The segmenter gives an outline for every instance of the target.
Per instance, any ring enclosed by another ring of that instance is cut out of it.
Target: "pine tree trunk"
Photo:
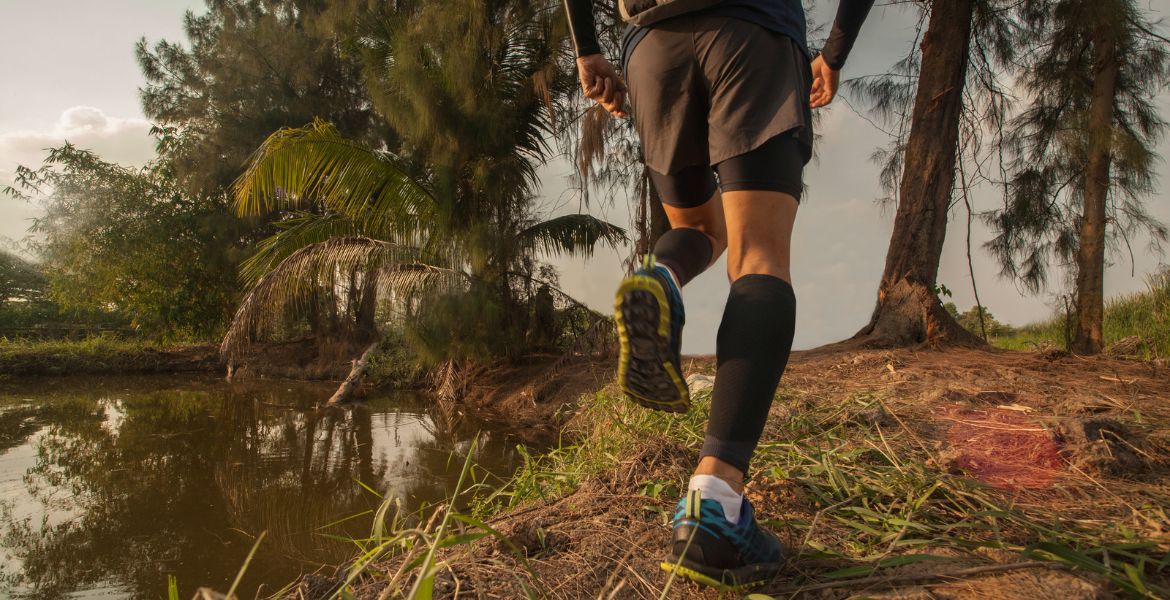
[[[1089,113],[1088,136],[1089,146],[1077,260],[1077,328],[1070,350],[1079,354],[1096,354],[1102,350],[1103,287],[1106,217],[1106,206],[1110,182],[1111,148],[1114,103],[1119,69],[1114,38],[1104,27],[1098,26],[1094,32],[1094,81]]]
[[[963,109],[963,94],[969,55],[974,0],[936,0],[932,5],[928,29],[921,44],[921,67],[905,157],[896,217],[877,302],[871,322],[853,338],[871,347],[903,346],[927,342],[935,344],[982,345],[977,337],[963,329],[943,308],[934,289],[946,232],[948,211],[953,190],[960,120]]]

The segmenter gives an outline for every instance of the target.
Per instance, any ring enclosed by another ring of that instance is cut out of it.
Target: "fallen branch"
[[[375,350],[379,347],[381,340],[379,339],[368,346],[359,358],[352,363],[352,368],[350,373],[326,404],[328,406],[336,406],[346,401],[354,392],[360,384],[368,368],[368,360]]]

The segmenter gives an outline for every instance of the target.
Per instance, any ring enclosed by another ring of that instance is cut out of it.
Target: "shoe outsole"
[[[699,584],[729,592],[737,592],[761,586],[768,582],[781,572],[783,565],[779,563],[765,563],[748,565],[735,569],[719,569],[708,567],[687,559],[672,556],[669,560],[661,562],[660,566],[664,571],[684,577]]]
[[[633,401],[646,408],[668,412],[686,413],[690,406],[690,397],[688,388],[672,361],[673,351],[670,340],[670,317],[666,292],[660,282],[652,276],[634,275],[624,279],[616,294],[615,315],[621,348],[620,352],[618,380],[623,393]]]

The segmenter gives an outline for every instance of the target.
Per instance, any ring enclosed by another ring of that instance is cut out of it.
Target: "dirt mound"
[[[1152,466],[1141,456],[1151,456],[1138,447],[1142,442],[1122,424],[1113,419],[1103,418],[1073,419],[1059,421],[1053,429],[1054,436],[1063,446],[1062,450],[1073,468],[1091,475],[1103,475],[1122,476],[1142,474]]]
[[[533,355],[510,365],[465,370],[453,367],[436,374],[435,382],[428,391],[436,397],[438,413],[453,424],[468,418],[493,424],[497,429],[536,443],[553,440],[561,428],[576,412],[581,396],[603,388],[614,379],[614,360],[587,356]]]
[[[235,359],[232,372],[233,379],[267,378],[281,378],[316,381],[340,381],[348,375],[352,367],[352,360],[362,353],[364,345],[354,342],[321,343],[313,339],[302,339],[293,341],[257,343],[249,346],[244,354]]]

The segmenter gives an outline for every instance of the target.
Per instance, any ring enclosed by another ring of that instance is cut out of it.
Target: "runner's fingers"
[[[598,79],[595,75],[583,80],[583,89],[585,96],[592,99],[596,99],[599,94]]]
[[[612,108],[609,108],[609,112],[615,116],[620,117],[625,117],[626,113],[624,109],[626,98],[626,91],[623,89],[616,94]]]
[[[823,89],[811,95],[810,102],[810,108],[819,108],[828,105],[831,101],[833,97],[832,93],[826,89]]]
[[[608,104],[613,104],[617,93],[618,93],[617,85],[612,77],[605,77],[604,84],[603,101]]]

